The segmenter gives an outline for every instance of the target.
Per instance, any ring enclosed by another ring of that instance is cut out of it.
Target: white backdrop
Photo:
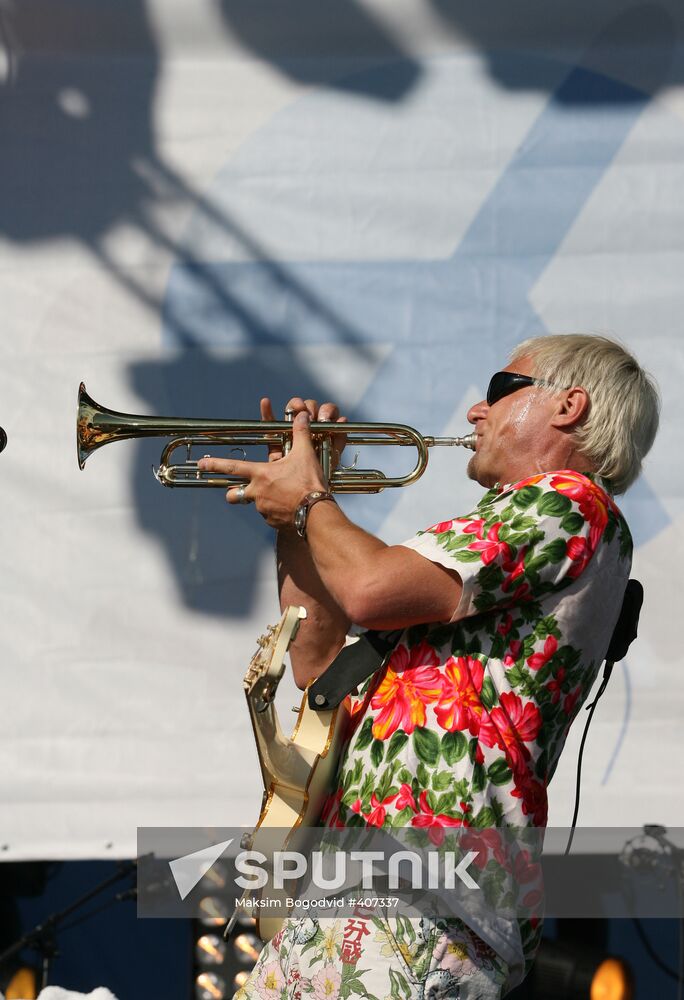
[[[584,775],[581,823],[684,823],[679,789],[684,691],[677,634],[684,484],[680,452],[684,233],[684,62],[679,44],[683,23],[676,4],[575,3],[546,23],[545,3],[489,4],[486,17],[441,0],[322,5],[223,0],[0,0],[1,147],[0,287],[3,321],[0,416],[10,441],[0,460],[4,708],[0,739],[1,858],[127,857],[135,852],[136,826],[249,824],[256,818],[261,792],[240,682],[258,634],[278,617],[272,539],[253,509],[227,509],[219,492],[165,491],[151,477],[157,444],[131,442],[107,448],[77,470],[74,431],[78,381],[106,406],[129,412],[253,418],[264,392],[280,406],[294,393],[337,399],[352,418],[408,422],[428,434],[463,433],[465,412],[518,339],[547,331],[589,330],[619,336],[659,379],[663,395],[663,425],[643,478],[623,502],[637,542],[635,572],[647,589],[639,640],[613,680],[593,724]],[[343,502],[351,516],[390,542],[471,505],[479,490],[464,478],[466,453],[435,453],[425,479],[409,491]],[[568,823],[572,811],[578,723],[551,788],[551,824]],[[290,684],[281,700],[286,715],[297,694]]]

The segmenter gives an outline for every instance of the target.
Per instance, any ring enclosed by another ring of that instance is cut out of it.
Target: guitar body
[[[258,753],[264,788],[261,812],[253,833],[243,838],[243,846],[258,851],[262,842],[268,855],[273,849],[274,830],[285,832],[278,850],[286,850],[292,833],[299,828],[316,825],[334,780],[347,726],[348,712],[345,703],[332,710],[316,712],[309,708],[305,692],[292,734],[288,738],[284,735],[274,704],[276,690],[284,671],[284,656],[306,612],[303,608],[292,606],[286,609],[278,625],[270,628],[259,641],[259,649],[252,660],[243,682]],[[256,915],[256,931],[263,940],[270,940],[280,929],[287,915],[284,906],[272,915]],[[267,886],[260,895],[284,900],[285,893]],[[245,894],[254,897],[259,893],[250,892]]]

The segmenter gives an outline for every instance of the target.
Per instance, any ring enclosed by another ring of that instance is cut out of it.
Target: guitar
[[[277,687],[285,671],[284,656],[307,612],[303,607],[288,606],[277,625],[268,627],[266,633],[259,638],[257,651],[251,659],[243,683],[258,754],[264,789],[260,815],[253,831],[243,836],[241,846],[247,850],[263,850],[268,856],[273,849],[275,831],[288,831],[277,849],[285,850],[294,831],[317,823],[334,778],[348,719],[348,711],[344,703],[334,709],[317,712],[309,708],[305,692],[291,737],[284,736],[274,703]],[[229,933],[241,912],[256,917],[256,931],[263,940],[270,940],[280,929],[287,915],[285,907],[262,916],[256,908],[243,906],[246,897],[254,898],[260,894],[246,889],[225,932]],[[259,892],[262,897],[285,899],[283,894],[268,886]]]

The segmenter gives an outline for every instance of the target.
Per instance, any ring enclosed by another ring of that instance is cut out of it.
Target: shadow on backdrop
[[[684,82],[684,62],[673,58],[675,45],[684,36],[684,9],[678,0],[663,0],[626,6],[623,0],[580,0],[570,5],[550,6],[542,0],[522,0],[514,5],[498,0],[486,5],[455,3],[450,0],[430,0],[432,7],[455,33],[481,52],[487,70],[496,83],[507,90],[533,90],[547,92],[555,88],[554,77],[543,71],[535,60],[511,62],[506,53],[515,50],[539,55],[552,51],[562,58],[576,60],[587,69],[597,71],[655,97],[664,86]],[[576,103],[583,100],[610,103],[608,95],[588,92],[584,95],[576,93],[555,93],[555,100]],[[626,91],[620,99],[631,100]]]
[[[129,378],[147,413],[192,416],[255,416],[258,396],[267,393],[281,404],[295,391],[321,399],[324,383],[302,362],[301,346],[348,346],[369,360],[373,345],[391,344],[353,416],[359,419],[400,419],[430,433],[439,433],[453,416],[454,369],[435,362],[435,351],[459,349],[458,386],[480,385],[516,341],[545,329],[529,302],[530,293],[654,92],[671,77],[674,25],[667,11],[653,5],[639,6],[605,24],[573,68],[541,55],[483,54],[496,81],[506,87],[542,87],[550,100],[479,210],[450,259],[327,263],[276,261],[210,196],[193,191],[158,154],[152,112],[160,60],[144,0],[102,0],[96,5],[86,1],[23,0],[9,11],[0,7],[7,71],[0,95],[0,114],[6,142],[0,159],[1,231],[17,244],[66,236],[81,242],[130,293],[163,315],[165,350],[157,362],[131,363]],[[163,491],[148,473],[159,449],[139,441],[133,490],[141,526],[162,544],[184,603],[209,614],[245,615],[253,602],[256,570],[263,556],[271,559],[271,533],[252,511],[226,511],[220,492]],[[370,69],[327,73],[335,88],[377,101],[401,101],[420,76],[414,58],[401,56],[366,12],[350,4],[344,8],[349,30],[368,32],[367,52],[386,54],[387,61]],[[183,198],[248,259],[248,264],[199,259],[191,244],[175,245],[154,222],[156,201],[167,195]],[[105,236],[124,221],[169,250],[176,260],[163,304],[106,252]],[[275,40],[249,6],[222,6],[229,28],[264,57]],[[315,69],[296,38],[282,40],[277,66],[299,80]],[[483,18],[435,1],[435,8],[483,47],[488,41]],[[370,530],[378,528],[398,499],[395,492],[359,502],[358,514]],[[560,151],[575,150],[575,171],[546,171],[544,193],[528,183],[530,172],[552,163]],[[324,106],[314,125],[339,143],[340,118],[325,117]],[[316,45],[314,28],[304,23],[302,39]],[[646,43],[635,68],[631,42]],[[268,125],[256,139],[268,153]],[[387,411],[387,400],[401,400],[401,413]],[[282,112],[296,120],[300,101]],[[530,19],[539,5],[527,3]]]
[[[454,414],[455,389],[483,383],[489,367],[499,367],[508,350],[524,337],[545,332],[544,324],[531,305],[530,294],[622,146],[651,97],[639,89],[586,68],[583,60],[572,69],[543,56],[526,56],[527,71],[537,79],[559,80],[548,102],[480,208],[451,258],[436,260],[322,262],[318,261],[260,262],[208,261],[199,269],[179,261],[171,274],[164,311],[166,343],[185,353],[190,344],[205,348],[205,360],[196,351],[191,364],[198,385],[224,381],[231,398],[225,416],[255,415],[255,405],[241,379],[283,401],[296,385],[320,399],[318,387],[298,362],[296,349],[319,345],[393,346],[377,368],[353,418],[374,420],[399,419],[429,433],[441,433]],[[360,518],[370,530],[378,530],[399,497],[389,492],[356,502]],[[639,72],[654,81],[668,70],[672,47],[646,52]],[[340,121],[323,109],[311,125],[323,147],[334,149]],[[617,72],[619,48],[613,49],[611,32],[606,30],[586,54],[591,63],[604,56]],[[637,503],[647,499],[656,511],[648,527],[655,533],[666,523],[665,514],[644,480],[632,491]],[[303,136],[297,105],[282,112],[277,134]],[[258,163],[273,155],[267,129],[252,141],[251,162]],[[393,70],[383,66],[365,71],[357,89],[364,92],[380,89],[377,80]],[[133,369],[135,391],[149,399],[153,373],[143,365]],[[167,382],[177,374],[179,393],[189,386],[179,361],[167,365]],[[511,54],[498,56],[501,70],[514,79],[520,58]],[[222,363],[220,375],[209,355],[221,349],[235,351],[240,358]],[[452,364],[434,364],[445,354],[458,362],[457,388]],[[228,170],[217,186],[234,184],[237,176]],[[230,524],[222,530],[237,541],[240,531]],[[189,412],[190,397],[172,412]],[[625,25],[618,20],[614,29],[620,38]],[[630,74],[629,58],[620,76]],[[249,602],[249,594],[243,591],[239,600]],[[204,545],[211,549],[211,532]],[[609,106],[611,114],[596,113]]]
[[[5,139],[0,165],[0,233],[20,245],[70,238],[88,250],[120,285],[159,316],[164,306],[132,269],[123,269],[107,248],[107,236],[122,223],[154,240],[187,268],[228,321],[239,324],[259,345],[267,332],[256,311],[241,308],[238,297],[214,282],[213,272],[187,248],[169,238],[156,223],[156,205],[166,197],[181,199],[205,215],[265,271],[268,283],[286,287],[307,310],[364,350],[349,323],[303,286],[218,208],[191,188],[160,156],[154,129],[154,101],[161,64],[146,0],[69,0],[23,0],[19,5],[0,4],[0,59],[4,72],[0,88],[0,126]],[[153,533],[165,549],[186,604],[214,613],[225,613],[229,592],[237,603],[229,610],[242,615],[250,606],[252,568],[259,553],[270,545],[268,530],[257,522],[228,540],[231,573],[226,581],[224,553],[217,559],[217,541],[227,534],[226,510],[217,493],[203,496],[200,510],[197,496],[161,490],[148,471],[157,454],[139,443],[134,495],[142,526]],[[237,413],[254,414],[256,391],[272,392],[275,398],[290,394],[292,385],[316,397],[322,389],[288,352],[276,360],[257,347],[234,363],[216,364],[171,312],[164,320],[183,347],[183,358],[146,365],[131,376],[151,413]],[[382,100],[400,100],[416,75],[416,69],[360,9],[353,15],[355,28],[369,33],[369,50],[389,59],[401,55],[394,74],[373,81],[382,89],[364,95]]]
[[[404,49],[397,38],[391,36],[369,7],[353,0],[330,7],[315,0],[303,0],[297,4],[296,17],[288,5],[275,4],[269,0],[219,0],[218,8],[230,33],[250,52],[274,66],[285,76],[298,83],[323,86],[361,97],[390,102],[400,101],[407,96],[421,76],[421,64]],[[353,71],[369,61],[397,62],[399,71],[386,77],[381,86],[368,87],[366,79]]]

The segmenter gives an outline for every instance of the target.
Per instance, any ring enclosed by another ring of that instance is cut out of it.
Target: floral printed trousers
[[[264,948],[249,980],[236,995],[237,1000],[343,1000],[355,996],[376,1000],[499,1000],[503,993],[508,971],[506,964],[472,931],[460,920],[411,919],[400,916],[385,917],[358,910],[356,916],[337,919],[306,917],[288,920],[284,928]]]

